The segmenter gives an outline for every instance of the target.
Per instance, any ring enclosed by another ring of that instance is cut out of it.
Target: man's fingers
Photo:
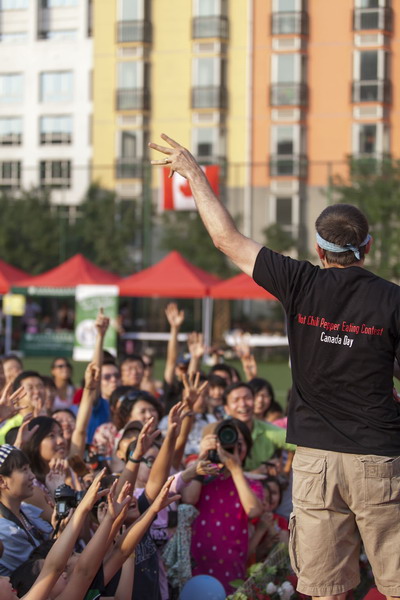
[[[170,163],[166,163],[165,159],[161,159],[163,160],[151,160],[151,164],[157,166],[157,165],[164,166],[169,166]]]
[[[149,147],[165,154],[172,154],[172,149],[170,148],[165,147],[152,142],[150,142],[149,145]]]
[[[164,133],[162,133],[160,137],[174,148],[178,148],[180,145],[180,144],[168,136]]]

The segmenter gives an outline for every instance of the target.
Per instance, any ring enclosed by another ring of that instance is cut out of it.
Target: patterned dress
[[[193,523],[191,552],[194,560],[193,576],[204,574],[211,575],[221,582],[228,594],[234,590],[228,583],[234,580],[245,576],[248,551],[249,535],[248,517],[243,508],[237,490],[231,477],[225,478],[222,475],[203,484],[200,497],[196,507],[200,513]],[[248,480],[249,485],[253,492],[261,499],[262,495],[261,485],[257,482]]]

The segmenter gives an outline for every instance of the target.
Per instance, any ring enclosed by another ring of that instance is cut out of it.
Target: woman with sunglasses
[[[72,368],[67,359],[58,357],[53,360],[51,367],[51,372],[57,391],[53,405],[53,410],[57,410],[70,407],[72,405],[75,389],[71,379],[72,373]]]

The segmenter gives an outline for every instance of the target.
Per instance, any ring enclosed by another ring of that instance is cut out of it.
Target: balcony
[[[391,82],[386,79],[384,80],[362,80],[353,82],[352,87],[352,103],[376,102],[390,104],[391,100]]]
[[[353,19],[353,31],[372,30],[392,31],[393,19],[393,13],[391,8],[385,7],[377,7],[373,8],[359,8],[354,10]]]
[[[143,160],[139,158],[121,158],[117,159],[115,167],[115,175],[116,179],[132,179],[141,178],[143,173]]]
[[[134,89],[118,89],[116,95],[116,104],[117,110],[150,110],[150,93],[149,89],[145,88],[136,88]]]
[[[297,11],[293,12],[277,12],[272,14],[271,19],[271,33],[274,35],[289,34],[304,35],[304,36],[308,35],[308,14],[304,11]]]
[[[216,86],[198,86],[192,88],[191,107],[193,109],[207,108],[226,109],[228,101],[228,95],[226,87]]]
[[[276,155],[271,155],[269,163],[269,172],[271,177],[290,177],[307,178],[307,158],[303,155],[294,155],[274,154]]]
[[[152,25],[150,21],[144,20],[138,20],[134,21],[119,21],[117,24],[117,43],[124,43],[135,42],[146,43],[151,43],[152,39]]]
[[[391,173],[393,166],[391,155],[388,153],[383,153],[376,152],[372,153],[353,154],[349,158],[349,164],[351,175],[358,175],[367,176],[373,174],[382,174],[386,172]]]
[[[305,106],[308,102],[308,92],[307,85],[303,83],[277,83],[270,86],[270,106]]]
[[[227,17],[223,16],[209,16],[205,17],[194,17],[192,21],[192,39],[213,38],[228,39],[229,35],[229,25]]]

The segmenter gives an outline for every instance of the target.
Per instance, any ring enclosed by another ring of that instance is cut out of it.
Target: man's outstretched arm
[[[239,232],[231,216],[223,204],[216,198],[202,169],[190,152],[163,133],[161,138],[168,143],[170,147],[161,146],[150,142],[149,147],[158,151],[165,155],[162,159],[150,161],[152,165],[170,166],[172,175],[175,170],[188,180],[201,218],[215,246],[224,253],[241,269],[248,275],[252,276],[256,258],[262,246]]]

